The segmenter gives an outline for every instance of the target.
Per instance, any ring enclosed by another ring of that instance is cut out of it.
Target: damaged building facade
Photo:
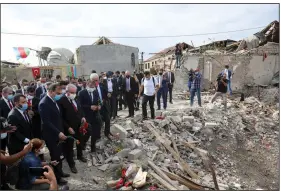
[[[123,71],[128,70],[132,72],[137,68],[139,61],[138,55],[139,53],[139,49],[135,47],[128,46],[114,43],[105,37],[102,37],[92,45],[83,45],[78,48],[75,53],[74,58],[75,64],[81,65],[83,69],[83,75],[90,75],[92,70],[96,70],[97,72],[110,71],[118,71],[116,70]]]
[[[232,89],[235,91],[239,91],[245,88],[245,86],[264,86],[271,85],[273,77],[280,71],[279,46],[279,38],[276,37],[276,31],[279,35],[279,22],[274,21],[265,29],[258,33],[256,33],[259,37],[255,36],[255,38],[247,38],[237,42],[234,41],[228,44],[226,43],[222,46],[209,46],[213,48],[203,47],[205,49],[199,48],[188,51],[182,56],[182,69],[176,71],[176,81],[174,85],[176,89],[183,90],[187,90],[188,70],[198,68],[200,68],[203,77],[202,88],[206,90],[213,89],[218,75],[224,68],[227,64],[233,72],[232,85]],[[241,44],[243,47],[241,50]]]

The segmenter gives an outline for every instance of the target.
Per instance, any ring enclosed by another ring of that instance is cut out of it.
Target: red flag
[[[32,72],[35,79],[37,76],[40,76],[40,68],[32,68]]]

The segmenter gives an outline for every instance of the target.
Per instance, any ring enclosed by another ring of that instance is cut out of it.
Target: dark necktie
[[[70,101],[76,113],[78,111],[76,106],[75,105],[71,99]]]
[[[11,110],[13,107],[12,103],[10,102],[12,101],[8,101],[8,103]]]
[[[29,123],[29,120],[26,112],[22,113],[24,114],[24,117],[27,123]]]

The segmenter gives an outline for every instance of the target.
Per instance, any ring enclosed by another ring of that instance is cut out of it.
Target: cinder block
[[[142,154],[142,150],[138,149],[134,149],[136,150],[131,151],[128,156],[128,160],[130,161],[138,159]]]
[[[186,122],[187,121],[191,123],[191,124],[194,123],[194,116],[183,116],[183,122]]]
[[[114,124],[111,128],[111,132],[114,134],[119,134],[119,138],[121,139],[125,139],[127,136],[128,132],[121,126],[117,124]]]

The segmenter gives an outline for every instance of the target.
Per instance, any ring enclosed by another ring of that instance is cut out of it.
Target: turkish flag
[[[32,68],[32,72],[35,79],[37,76],[40,76],[40,68]]]

